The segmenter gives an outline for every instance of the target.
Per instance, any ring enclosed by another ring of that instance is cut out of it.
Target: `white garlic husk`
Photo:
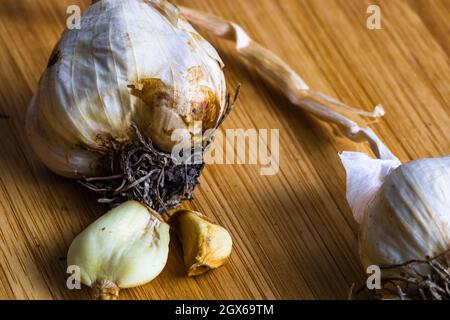
[[[158,220],[148,208],[136,201],[128,201],[111,210],[90,225],[74,239],[68,251],[67,260],[68,266],[76,266],[80,269],[81,281],[84,285],[93,288],[96,296],[102,299],[117,299],[119,289],[135,287],[148,283],[160,274],[167,262],[169,247],[169,225]]]
[[[435,257],[450,250],[450,156],[437,158],[415,160],[402,165],[396,158],[373,159],[363,153],[345,152],[340,155],[347,172],[347,197],[355,218],[361,225],[359,241],[359,247],[362,262],[365,268],[371,265],[382,266],[400,265],[412,260],[424,260],[428,257]],[[443,257],[444,261],[447,258],[446,265],[450,266],[448,257]]]
[[[27,132],[33,148],[41,160],[53,171],[61,175],[73,178],[96,175],[100,157],[115,148],[120,148],[135,138],[130,126],[134,122],[142,134],[151,139],[160,150],[168,153],[178,141],[173,141],[171,136],[175,129],[187,129],[181,138],[190,143],[193,135],[193,121],[200,121],[204,131],[215,127],[224,113],[226,104],[226,88],[222,62],[215,49],[195,31],[192,27],[178,12],[177,8],[165,0],[103,0],[94,2],[81,16],[81,29],[66,30],[59,41],[40,80],[38,88],[29,108],[27,116]]]

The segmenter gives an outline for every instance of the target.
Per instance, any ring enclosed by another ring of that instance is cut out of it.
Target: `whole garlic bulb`
[[[65,31],[55,48],[28,111],[27,120],[27,133],[37,155],[51,170],[61,175],[74,178],[95,175],[101,155],[126,145],[135,138],[130,126],[134,122],[142,134],[151,139],[160,150],[169,152],[177,141],[170,140],[174,129],[188,129],[183,139],[191,141],[192,133],[191,123],[201,121],[203,130],[214,128],[226,110],[226,86],[223,71],[223,64],[215,49],[197,33],[179,13],[177,8],[165,0],[104,0],[94,2],[81,17],[81,28]]]
[[[159,275],[167,262],[169,247],[169,225],[156,219],[145,206],[135,201],[128,201],[110,211],[91,224],[74,239],[68,251],[67,260],[68,266],[76,266],[80,267],[81,282],[85,285],[93,288],[97,296],[103,299],[114,299],[118,297],[119,289],[139,286],[149,282]]]
[[[392,265],[404,263],[411,260],[422,260],[427,257],[434,257],[450,249],[450,157],[421,159],[400,166],[387,175],[377,195],[369,204],[362,224],[359,242],[362,261],[365,266],[372,265]]]
[[[360,257],[365,268],[371,265],[386,266],[402,264],[411,260],[423,260],[427,257],[434,257],[443,253],[450,248],[450,157],[422,159],[403,164],[389,152],[379,140],[378,144],[384,155],[377,159],[370,158],[367,154],[355,152],[343,152],[340,156],[347,173],[347,198],[356,220],[361,225],[359,241]]]

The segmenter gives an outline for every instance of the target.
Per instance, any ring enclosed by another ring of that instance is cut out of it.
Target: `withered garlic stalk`
[[[352,152],[344,152],[339,155],[347,173],[347,199],[357,222],[361,224],[359,243],[361,258],[364,266],[377,265],[383,269],[383,281],[386,292],[391,289],[402,298],[450,299],[450,157],[423,159],[402,164],[367,125],[360,116],[379,117],[385,113],[381,106],[377,106],[373,114],[351,108],[325,95],[311,91],[297,73],[278,57],[256,43],[236,24],[217,17],[187,8],[181,8],[184,15],[198,28],[229,40],[235,41],[237,51],[268,80],[285,93],[293,104],[325,121],[338,125],[345,135],[355,141],[367,141],[376,157],[375,160],[364,153]]]
[[[165,266],[168,257],[169,245],[169,226],[157,218],[155,213],[151,212],[148,208],[136,201],[128,201],[111,210],[90,225],[74,239],[68,251],[67,260],[68,266],[75,266],[79,268],[81,276],[81,282],[85,285],[93,288],[95,297],[102,300],[114,300],[118,298],[120,289],[140,286],[149,282],[158,276]]]
[[[244,30],[239,25],[216,16],[208,14],[189,8],[180,6],[182,13],[198,30],[211,33],[221,38],[235,42],[237,52],[248,62],[267,80],[286,95],[293,104],[323,120],[336,124],[343,132],[347,136],[355,141],[368,140],[375,146],[377,146],[376,139],[370,129],[363,129],[365,123],[360,116],[371,117],[377,118],[384,115],[384,108],[379,104],[372,113],[350,107],[320,92],[312,91],[304,81],[287,63],[270,51],[252,40]]]
[[[217,129],[230,109],[230,100],[227,93],[222,61],[214,48],[196,32],[193,28],[179,13],[178,8],[165,0],[103,0],[94,2],[81,16],[81,29],[66,30],[55,47],[40,81],[28,111],[26,124],[27,134],[34,150],[47,167],[58,174],[71,178],[102,177],[84,183],[90,188],[104,195],[103,202],[118,202],[131,198],[140,200],[158,211],[165,210],[179,203],[181,197],[189,197],[196,184],[203,165],[176,165],[169,156],[173,146],[181,142],[191,145],[194,138],[194,122],[201,122],[202,130]],[[177,129],[186,129],[185,134],[176,141],[172,140],[172,133]]]

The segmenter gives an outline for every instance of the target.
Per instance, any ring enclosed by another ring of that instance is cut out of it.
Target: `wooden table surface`
[[[369,151],[368,146],[350,143],[334,129],[293,108],[283,95],[273,90],[239,59],[230,44],[207,37],[218,49],[227,66],[226,73],[230,89],[242,82],[242,92],[234,112],[226,121],[223,128],[280,129],[280,172],[273,176],[259,176],[259,165],[210,165],[205,171],[194,202],[183,204],[204,213],[229,229],[234,240],[234,250],[229,263],[222,268],[198,278],[185,278],[179,243],[173,239],[167,267],[158,278],[148,285],[123,292],[123,299],[279,299],[346,298],[352,283],[360,285],[364,282],[364,273],[358,259],[357,228],[345,199],[345,174],[336,154],[343,150]],[[385,105],[387,116],[372,127],[402,161],[450,154],[450,22],[450,0],[444,0],[250,0],[179,0],[178,3],[221,15],[242,25],[252,37],[278,54],[300,73],[311,87],[368,110],[378,103]],[[0,299],[80,299],[91,298],[88,289],[71,291],[65,288],[66,253],[72,238],[108,208],[96,203],[94,195],[73,181],[53,175],[34,156],[24,134],[25,112],[52,49],[65,25],[67,5],[78,4],[85,8],[89,0],[0,0],[0,164]],[[382,30],[369,30],[366,26],[368,4],[379,4],[382,14]]]

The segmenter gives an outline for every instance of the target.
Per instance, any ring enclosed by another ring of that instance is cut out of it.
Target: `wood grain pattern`
[[[260,176],[258,165],[213,165],[206,168],[194,202],[183,205],[203,212],[230,230],[235,243],[231,260],[225,267],[198,278],[185,278],[179,244],[172,240],[169,262],[161,276],[148,285],[124,292],[124,299],[227,299],[248,298],[281,299],[346,298],[351,283],[363,284],[364,276],[357,253],[357,228],[345,199],[345,176],[336,154],[342,150],[368,151],[368,147],[348,142],[330,127],[291,107],[282,94],[275,92],[235,55],[231,45],[219,40],[208,38],[217,47],[227,66],[226,73],[230,88],[242,83],[242,93],[234,112],[225,123],[224,128],[280,128],[280,173],[274,176]],[[282,0],[179,0],[178,3],[221,15],[242,25],[254,39],[276,52],[297,70],[312,88],[323,91],[352,105],[367,108],[381,102],[387,110],[387,116],[372,127],[402,161],[450,154],[450,67],[450,0]],[[0,299],[83,299],[91,297],[87,290],[70,291],[65,288],[65,257],[67,249],[75,235],[107,209],[96,203],[95,197],[76,183],[50,173],[34,156],[24,136],[24,114],[52,49],[65,25],[66,9],[69,4],[80,4],[84,9],[89,0],[2,0],[0,11],[0,115],[0,134]],[[367,7],[373,3],[381,5],[383,30],[366,29]]]

